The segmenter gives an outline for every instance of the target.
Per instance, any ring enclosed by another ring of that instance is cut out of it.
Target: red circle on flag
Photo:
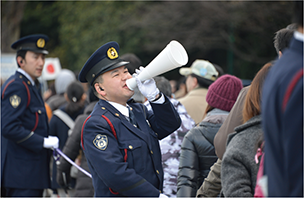
[[[48,73],[54,73],[55,72],[54,65],[50,63],[50,64],[47,65],[47,69],[46,67]]]

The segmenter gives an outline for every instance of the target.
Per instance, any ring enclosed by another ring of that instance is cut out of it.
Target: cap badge
[[[37,44],[37,47],[42,48],[45,46],[45,40],[43,38],[41,38],[39,39],[38,40],[36,44]]]
[[[107,52],[107,56],[111,59],[113,59],[118,58],[118,54],[115,48],[114,47],[110,47],[112,48],[109,48]]]
[[[201,68],[200,70],[200,74],[203,76],[205,76],[207,74],[207,70],[205,68]]]
[[[105,150],[106,149],[108,144],[108,140],[106,135],[102,135],[98,134],[93,141],[93,143],[95,146],[96,147],[101,150]]]
[[[9,99],[12,106],[14,108],[18,107],[21,101],[21,98],[19,96],[15,95],[14,95],[9,98],[11,99]]]

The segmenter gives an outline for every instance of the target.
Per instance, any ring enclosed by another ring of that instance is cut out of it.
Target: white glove
[[[164,194],[160,193],[159,198],[167,198],[169,197]]]
[[[141,66],[140,68],[135,70],[136,73],[133,74],[133,76],[136,80],[137,86],[140,91],[149,101],[153,101],[160,92],[158,88],[156,86],[155,82],[153,78],[151,78],[143,82],[142,83],[138,77],[138,75],[142,72],[144,68]]]
[[[45,148],[52,149],[52,150],[59,147],[59,141],[58,137],[54,136],[47,136],[49,137],[45,138],[44,139],[43,147]]]

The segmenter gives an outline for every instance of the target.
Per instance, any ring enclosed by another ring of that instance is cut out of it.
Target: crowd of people
[[[274,47],[279,57],[264,64],[257,73],[249,86],[245,85],[239,77],[224,73],[222,67],[203,59],[197,59],[188,67],[182,67],[179,71],[182,78],[176,81],[167,79],[163,76],[158,76],[142,81],[138,76],[144,71],[141,60],[132,52],[119,56],[119,44],[114,41],[104,44],[89,57],[78,75],[66,68],[61,71],[47,92],[43,93],[38,79],[41,75],[47,54],[46,45],[49,39],[47,35],[39,34],[29,35],[14,42],[11,47],[16,51],[17,71],[1,86],[1,197],[8,197],[144,197],[253,197],[282,196],[303,197],[303,2],[295,2],[294,23],[274,33]],[[135,77],[137,88],[129,88],[126,81]]]

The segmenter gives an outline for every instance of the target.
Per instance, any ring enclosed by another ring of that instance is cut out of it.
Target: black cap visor
[[[104,73],[106,72],[122,66],[125,65],[129,64],[129,62],[121,60],[121,59],[112,60],[106,59],[104,59],[98,63],[87,73],[86,78],[87,82],[90,82],[91,86],[94,81],[99,75]],[[104,66],[105,65],[107,66]]]
[[[46,49],[42,48],[38,48],[34,43],[26,43],[21,45],[17,47],[16,46],[17,51],[24,50],[28,51],[32,51],[36,53],[48,54],[49,53]]]

